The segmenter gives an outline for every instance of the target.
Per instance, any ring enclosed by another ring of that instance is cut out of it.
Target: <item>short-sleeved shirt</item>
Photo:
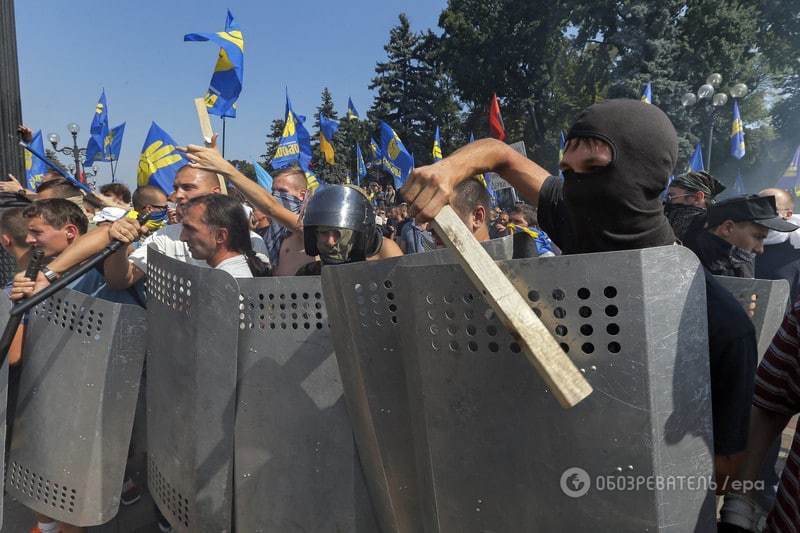
[[[227,259],[219,263],[215,268],[216,269],[225,271],[235,278],[251,278],[253,277],[245,256],[241,254]]]
[[[800,322],[800,301],[796,301],[785,315],[782,325],[776,334],[757,371],[753,404],[762,409],[789,417],[800,411],[800,331],[797,327]],[[767,531],[780,532],[795,532],[800,526],[800,492],[797,487],[800,477],[800,435],[796,429],[789,455],[782,473],[776,500],[767,519]]]
[[[140,247],[134,250],[129,256],[129,260],[143,272],[147,273],[147,250],[151,244],[160,252],[169,257],[195,266],[209,267],[205,261],[193,258],[186,243],[180,240],[180,234],[182,230],[182,224],[169,225],[144,239]],[[267,255],[267,251],[262,238],[251,230],[250,234],[252,247],[255,252]]]

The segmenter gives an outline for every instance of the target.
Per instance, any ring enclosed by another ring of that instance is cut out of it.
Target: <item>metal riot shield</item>
[[[144,310],[138,307],[113,303],[64,288],[29,313],[18,395],[7,470],[6,491],[29,508],[60,521],[79,526],[99,525],[113,518],[118,509],[144,357],[146,324]]]
[[[8,357],[0,368],[0,417],[2,417],[0,424],[0,445],[2,445],[2,457],[0,461],[0,479],[5,479],[6,457],[6,443],[8,412],[8,406],[14,402],[15,398],[9,398],[9,376]],[[5,325],[8,321],[12,303],[10,299],[6,297],[0,299],[0,323]],[[0,527],[2,527],[3,520],[4,500],[3,495],[0,495]]]
[[[415,465],[404,370],[401,355],[402,347],[409,342],[407,324],[398,321],[397,292],[395,285],[395,272],[400,265],[430,265],[456,263],[452,250],[441,249],[377,262],[365,262],[323,269],[323,291],[328,308],[338,310],[330,315],[334,344],[348,408],[373,504],[383,531],[417,532],[422,530]],[[513,251],[512,236],[485,242],[484,246],[495,259],[510,259]],[[425,269],[421,268],[418,275],[426,276]],[[416,286],[410,285],[407,290],[416,291]]]
[[[238,287],[234,279],[223,271],[189,265],[169,258],[150,248],[148,252],[148,327],[147,386],[148,487],[158,507],[177,531],[221,533],[232,530],[232,483],[237,344],[239,321]]]
[[[12,280],[17,270],[17,266],[15,258],[8,252],[4,249],[0,249],[0,283],[4,286],[10,281]],[[4,210],[0,209],[0,213]]]
[[[235,437],[235,520],[237,530],[250,532],[339,531],[372,533],[377,530],[356,450],[346,408],[319,277],[278,277],[255,279],[237,279],[240,289],[238,394]]]
[[[768,280],[720,276],[714,276],[743,306],[747,311],[750,304],[755,304],[755,308],[750,311],[752,321],[756,331],[759,360],[763,357],[781,323],[786,310],[790,291],[789,284],[786,280]]]
[[[562,409],[516,343],[458,265],[399,268],[393,286],[345,286],[353,296],[364,295],[354,327],[373,331],[372,325],[385,318],[385,300],[391,296],[404,341],[402,345],[420,485],[420,498],[426,532],[485,531],[612,531],[707,532],[716,531],[712,471],[712,434],[704,275],[695,256],[681,246],[503,262],[506,273],[594,388],[593,394],[572,409]]]

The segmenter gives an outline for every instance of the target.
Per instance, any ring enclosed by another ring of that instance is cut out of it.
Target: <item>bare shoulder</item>
[[[397,244],[397,243],[390,239],[383,237],[383,243],[380,250],[376,255],[368,258],[374,260],[383,259],[393,257],[402,256],[403,252]]]

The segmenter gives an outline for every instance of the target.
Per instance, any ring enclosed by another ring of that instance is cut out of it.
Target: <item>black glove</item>
[[[717,529],[718,533],[753,533],[751,530],[745,529],[735,525],[726,523],[720,522]]]

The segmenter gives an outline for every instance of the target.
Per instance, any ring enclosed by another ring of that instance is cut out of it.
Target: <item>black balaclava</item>
[[[568,253],[586,253],[651,247],[675,243],[675,237],[663,212],[661,197],[677,159],[677,135],[669,119],[657,106],[636,100],[612,99],[591,106],[582,112],[568,134],[567,138],[587,137],[600,139],[611,145],[613,160],[606,168],[590,173],[563,172],[564,179],[563,191],[573,238],[561,248]]]

